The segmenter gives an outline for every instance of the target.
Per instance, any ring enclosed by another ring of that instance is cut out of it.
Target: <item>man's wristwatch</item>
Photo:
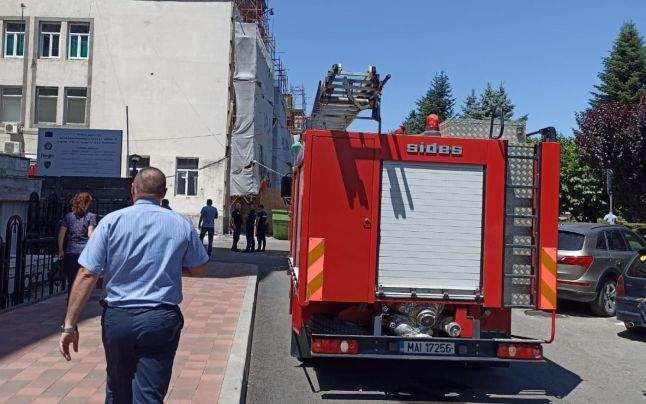
[[[60,327],[61,331],[61,333],[65,333],[70,334],[74,333],[78,331],[78,327],[75,325],[72,327],[65,327],[65,325],[63,323]]]

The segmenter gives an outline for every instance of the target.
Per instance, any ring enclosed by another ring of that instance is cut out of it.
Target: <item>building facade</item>
[[[196,219],[207,197],[223,212],[228,197],[229,161],[227,152],[233,119],[232,82],[235,4],[229,1],[205,1],[65,0],[53,2],[49,0],[5,0],[0,3],[1,54],[0,59],[0,140],[8,151],[36,160],[37,132],[40,127],[73,127],[123,130],[123,147],[122,176],[128,176],[128,154],[141,156],[139,167],[148,165],[160,168],[168,177],[168,198],[173,209]]]

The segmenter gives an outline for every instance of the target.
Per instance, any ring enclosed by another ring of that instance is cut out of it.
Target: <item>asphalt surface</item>
[[[594,318],[584,304],[562,303],[559,312],[556,342],[545,347],[546,363],[537,364],[514,364],[509,368],[471,369],[431,364],[427,362],[332,360],[319,361],[305,366],[290,356],[289,280],[286,271],[286,253],[274,250],[287,249],[285,242],[270,245],[274,251],[265,257],[254,256],[253,261],[260,264],[259,280],[246,397],[248,403],[389,402],[432,402],[535,403],[558,402],[587,403],[646,403],[646,334],[630,334],[616,319]],[[549,321],[541,313],[516,311],[513,316],[514,333],[536,337],[547,337]]]

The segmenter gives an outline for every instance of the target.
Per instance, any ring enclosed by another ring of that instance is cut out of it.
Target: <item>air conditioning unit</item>
[[[8,154],[17,155],[22,155],[22,151],[21,142],[7,141],[5,142],[4,143],[4,152]]]
[[[22,126],[20,123],[5,123],[4,125],[4,129],[6,133],[11,134],[18,134],[21,132]]]

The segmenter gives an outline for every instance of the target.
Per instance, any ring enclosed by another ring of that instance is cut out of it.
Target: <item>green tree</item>
[[[582,160],[581,155],[573,138],[560,137],[559,140],[561,147],[560,170],[560,213],[571,212],[573,220],[582,221],[596,222],[597,218],[601,217],[607,206],[603,196],[603,182],[595,176],[591,168]]]
[[[643,41],[634,23],[630,22],[623,25],[610,53],[603,61],[604,69],[598,76],[602,83],[594,86],[599,92],[592,92],[593,98],[589,101],[592,105],[607,101],[620,101],[630,103],[637,102],[641,93],[646,89],[646,54]]]
[[[623,217],[629,220],[646,220],[646,93],[635,103],[627,103],[619,101],[611,102],[602,102],[592,106],[584,112],[577,115],[579,130],[575,132],[577,145],[581,153],[581,157],[592,169],[596,177],[603,178],[606,169],[612,169],[614,174],[613,194],[616,210]]]
[[[411,110],[409,114],[404,122],[405,130],[406,128],[406,133],[413,134],[417,134],[422,133],[425,129],[425,119],[419,119],[418,115],[416,110]]]
[[[440,73],[436,74],[426,94],[416,102],[417,108],[409,114],[404,123],[407,132],[413,134],[420,133],[424,131],[426,117],[431,114],[437,114],[442,121],[452,117],[455,103],[448,77],[442,70]]]
[[[472,89],[470,94],[466,98],[462,107],[461,113],[460,117],[465,118],[479,119],[483,119],[484,115],[483,109],[477,96],[476,97],[475,89]]]
[[[512,118],[515,107],[509,98],[503,83],[500,83],[498,89],[493,88],[489,82],[480,97],[480,104],[483,111],[484,117],[491,117],[493,111],[495,110],[495,116],[500,117],[500,108],[504,109],[504,118],[507,120]]]

